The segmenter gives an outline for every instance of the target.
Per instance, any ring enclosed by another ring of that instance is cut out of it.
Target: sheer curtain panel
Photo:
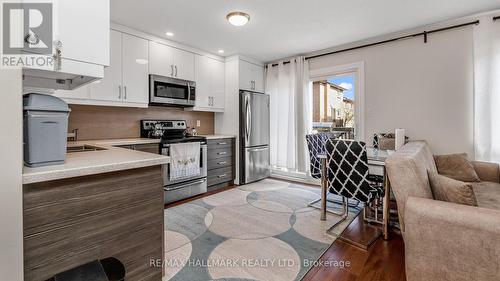
[[[268,64],[266,71],[266,93],[270,95],[270,126],[271,134],[270,140],[271,166],[295,172],[306,172],[308,168],[306,150],[305,135],[310,131],[312,126],[311,119],[311,104],[309,92],[309,81],[308,64],[303,57],[291,58],[289,63],[280,62],[276,65]]]
[[[500,163],[500,58],[500,20],[494,21],[489,17],[480,18],[480,24],[475,26],[473,31],[474,41],[474,116],[474,135],[475,157],[477,160],[490,161]]]

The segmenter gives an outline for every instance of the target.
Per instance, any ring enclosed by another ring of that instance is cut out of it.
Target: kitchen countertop
[[[236,136],[234,135],[200,135],[200,136],[204,137],[208,140],[215,139],[219,139],[232,138],[236,138]]]
[[[135,139],[96,140],[88,141],[68,142],[68,147],[86,145],[103,148],[106,150],[68,153],[64,164],[51,166],[31,168],[23,166],[23,184],[27,184],[68,178],[110,172],[166,164],[170,162],[170,157],[156,154],[116,147],[120,145],[146,144],[153,143],[159,143],[159,139],[144,139],[139,138]]]

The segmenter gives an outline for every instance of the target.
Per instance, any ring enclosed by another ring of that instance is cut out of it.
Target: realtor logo
[[[48,55],[52,55],[52,33],[52,3],[3,3],[3,55],[19,55],[29,53]]]

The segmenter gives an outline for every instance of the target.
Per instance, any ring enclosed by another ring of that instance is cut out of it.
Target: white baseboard
[[[271,169],[271,177],[273,178],[285,180],[294,182],[320,186],[321,184],[320,180],[316,179],[315,179],[311,177],[305,173],[296,172],[292,172],[284,170],[275,169]]]

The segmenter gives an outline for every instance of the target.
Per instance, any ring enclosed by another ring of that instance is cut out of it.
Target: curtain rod
[[[287,61],[283,61],[283,65],[288,64],[292,61],[289,60]],[[275,63],[270,66],[273,67],[280,65],[277,63]],[[267,65],[264,67],[266,68],[269,66]]]
[[[307,60],[319,57],[335,54],[348,51],[369,47],[397,41],[402,39],[406,39],[420,36],[424,36],[424,43],[427,43],[427,35],[433,33],[459,28],[471,25],[475,25],[479,24],[479,20],[474,21],[466,23],[437,29],[413,34],[409,35],[381,41],[373,43],[363,45],[326,53],[310,56],[304,59]],[[495,18],[500,20],[500,16]]]

